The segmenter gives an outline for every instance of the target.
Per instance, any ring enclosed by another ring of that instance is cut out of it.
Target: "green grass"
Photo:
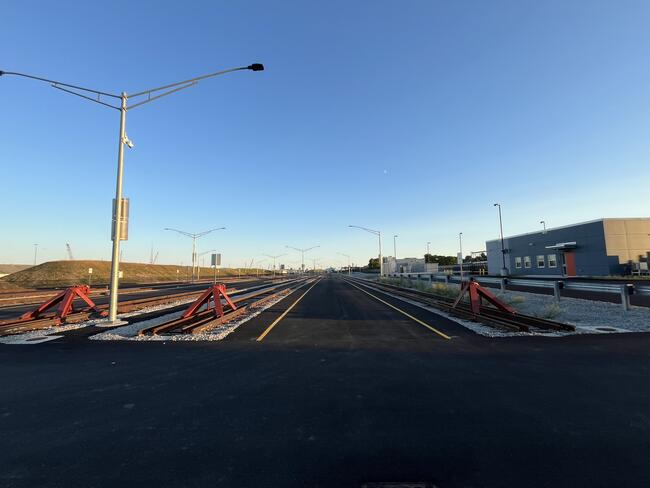
[[[456,298],[459,292],[458,288],[440,283],[433,283],[433,286],[427,281],[410,280],[405,278],[399,277],[401,278],[382,278],[378,280],[379,282],[403,287],[410,288],[429,293],[435,296],[441,296],[447,298]]]

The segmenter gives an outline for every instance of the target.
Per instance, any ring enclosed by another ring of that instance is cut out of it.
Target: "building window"
[[[548,262],[548,267],[551,268],[555,268],[557,267],[557,263],[556,254],[550,254],[547,256]]]
[[[531,268],[531,260],[530,256],[525,256],[524,259],[524,267],[527,268]]]
[[[519,269],[522,267],[522,258],[520,257],[516,257],[515,260],[515,266],[518,270]]]
[[[540,268],[544,268],[545,266],[545,259],[544,255],[538,255],[537,258],[537,267]]]

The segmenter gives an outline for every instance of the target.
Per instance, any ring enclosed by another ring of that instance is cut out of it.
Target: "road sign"
[[[123,278],[123,271],[119,271],[118,276],[120,279]]]
[[[211,266],[220,266],[221,264],[221,254],[219,253],[213,253],[211,256]]]
[[[88,269],[88,274],[92,274],[93,273],[93,269],[94,268],[90,267]]]

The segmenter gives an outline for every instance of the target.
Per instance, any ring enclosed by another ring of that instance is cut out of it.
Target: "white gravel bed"
[[[573,298],[562,297],[559,304],[552,295],[544,295],[526,292],[512,291],[507,291],[503,293],[499,290],[488,289],[500,299],[523,314],[530,315],[576,326],[576,332],[533,332],[529,333],[500,331],[481,324],[460,319],[433,308],[424,306],[411,300],[404,300],[446,317],[479,334],[492,337],[505,337],[525,335],[556,337],[568,335],[637,332],[650,332],[650,308],[633,306],[629,311],[624,311],[621,304]],[[448,284],[449,288],[458,290],[459,286],[455,284]]]
[[[288,296],[290,293],[286,293],[273,300],[266,303],[262,306],[249,310],[245,315],[238,319],[200,334],[180,334],[160,335],[142,336],[138,335],[141,330],[172,320],[181,316],[183,311],[120,327],[91,336],[90,340],[120,340],[143,341],[217,341],[223,339],[236,330],[239,326],[255,317],[265,310],[269,308]]]
[[[70,330],[78,329],[86,326],[86,323],[78,323],[59,326],[54,326],[44,329],[36,330],[8,336],[0,337],[0,343],[12,345],[29,344],[36,344],[58,339],[64,336],[56,335]]]

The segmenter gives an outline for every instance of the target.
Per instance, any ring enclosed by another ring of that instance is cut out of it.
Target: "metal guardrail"
[[[503,278],[479,276],[471,276],[472,279],[480,283],[500,285],[502,291],[506,291],[506,285],[525,286],[535,288],[553,289],[556,301],[560,301],[562,289],[568,290],[620,295],[624,310],[630,310],[630,296],[634,294],[645,296],[650,296],[650,285],[638,285],[627,283],[607,283],[603,282],[589,283],[557,280],[522,278]],[[387,275],[388,277],[405,278],[411,280],[448,283],[461,283],[460,276],[443,274],[423,273],[393,273]]]

